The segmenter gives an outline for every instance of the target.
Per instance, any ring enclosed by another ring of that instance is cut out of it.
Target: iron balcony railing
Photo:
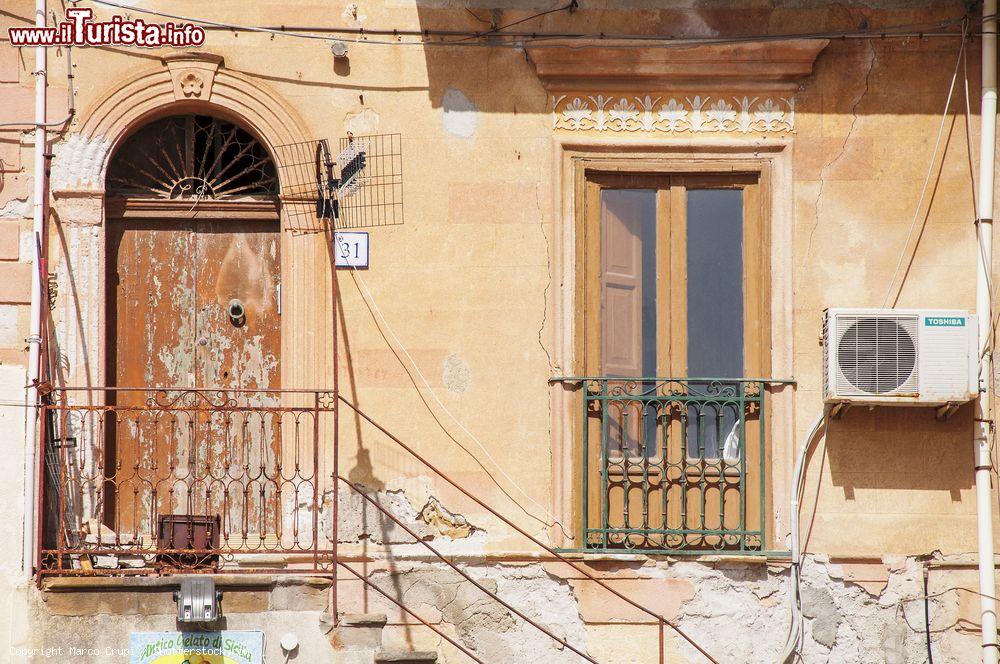
[[[357,561],[338,554],[338,490],[346,490],[358,496],[479,591],[583,661],[597,663],[582,644],[574,644],[491,591],[448,555],[426,540],[362,487],[340,473],[336,420],[341,405],[459,495],[500,521],[546,555],[607,592],[609,600],[626,604],[646,616],[642,624],[656,630],[656,662],[666,662],[666,633],[669,628],[712,664],[719,661],[671,620],[628,597],[581,563],[564,555],[485,502],[351,402],[331,390],[203,390],[163,388],[59,388],[47,393],[43,405],[40,511],[39,577],[73,575],[172,574],[184,571],[277,573],[304,572],[332,578],[332,614],[339,619],[339,568],[445,640],[473,662],[484,662],[471,645],[457,640],[357,569]],[[231,564],[252,553],[274,553],[295,565],[270,568],[256,563],[245,569]]]
[[[582,385],[582,526],[584,551],[640,550],[651,553],[688,554],[711,552],[760,553],[767,549],[766,516],[766,385],[790,380],[712,378],[620,378],[592,377],[562,380]]]
[[[45,448],[41,476],[41,537],[38,566],[41,575],[92,574],[130,574],[221,569],[241,554],[275,553],[297,558],[303,571],[332,570],[336,552],[333,491],[335,472],[332,462],[336,399],[333,391],[121,388],[55,389],[42,405]]]

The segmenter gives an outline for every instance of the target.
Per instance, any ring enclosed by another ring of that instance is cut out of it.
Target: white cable
[[[515,500],[511,499],[517,505],[529,516],[538,520],[548,526],[558,525],[566,537],[573,538],[563,523],[546,508],[533,498],[505,471],[479,439],[463,424],[441,400],[426,378],[409,352],[391,327],[374,298],[367,284],[353,261],[348,261],[356,284],[360,286],[359,290],[385,331],[406,358],[420,380],[424,388],[430,395],[438,406],[458,427],[464,434],[476,444],[490,462],[509,483],[532,504],[552,521],[548,522],[532,514]],[[334,251],[339,251],[334,238]]]
[[[803,484],[806,458],[825,421],[827,413],[825,408],[823,413],[817,416],[809,428],[797,456],[792,480],[790,506],[791,540],[790,544],[792,563],[789,595],[791,616],[786,642],[781,655],[777,661],[778,664],[786,664],[797,653],[799,642],[804,632],[800,589],[801,575],[801,549],[799,541],[799,518],[800,496]]]
[[[918,200],[899,258],[891,278],[888,283],[888,288],[881,307],[885,308],[889,300],[897,276],[905,258],[909,252],[907,250],[920,213],[933,172],[954,90],[960,65],[961,65],[965,48],[966,22],[963,22],[963,33],[960,47],[949,89],[945,105],[931,157]],[[891,306],[895,308],[898,299],[901,294],[905,279],[905,274],[899,285]],[[911,257],[915,255],[916,247],[914,247]],[[924,224],[926,224],[927,215],[925,215]]]

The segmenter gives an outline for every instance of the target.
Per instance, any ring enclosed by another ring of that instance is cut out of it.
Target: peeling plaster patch
[[[104,188],[104,168],[111,145],[111,141],[98,137],[90,139],[80,134],[73,134],[65,141],[56,145],[54,151],[55,156],[52,161],[51,182],[52,189],[73,189]]]
[[[431,606],[440,613],[441,620],[454,626],[459,640],[482,660],[491,662],[508,661],[541,662],[556,664],[580,662],[580,658],[516,616],[442,564],[424,564],[392,573],[380,570],[373,573],[371,579],[379,588],[408,607]],[[548,575],[540,564],[514,566],[468,567],[463,570],[483,586],[557,636],[583,650],[586,643],[586,634],[577,603],[568,582]]]
[[[452,88],[447,88],[444,93],[442,101],[443,113],[443,125],[446,132],[454,136],[468,138],[473,136],[477,127],[477,109],[471,100],[459,90]]]
[[[14,198],[7,201],[0,209],[0,218],[21,219],[32,217],[33,211],[32,195],[30,194],[23,198]],[[29,191],[33,193],[33,186],[29,179],[27,186]]]
[[[471,536],[474,531],[478,529],[471,525],[464,516],[451,512],[441,504],[439,500],[431,496],[418,515],[418,519],[432,528],[438,533],[453,539],[462,539]]]
[[[362,496],[348,487],[344,487],[338,492],[339,502],[338,515],[339,519],[338,540],[343,543],[357,542],[367,540],[377,544],[404,544],[413,543],[414,539],[401,527]],[[423,540],[433,537],[435,533],[430,530],[424,522],[420,521],[416,510],[401,490],[380,492],[361,487],[369,497],[384,509],[405,524]],[[332,541],[332,492],[324,498],[324,516],[323,521],[327,539]]]
[[[370,108],[366,108],[358,113],[348,113],[345,117],[344,126],[347,131],[353,134],[358,135],[373,134],[377,133],[380,125],[380,117],[378,113]]]
[[[422,543],[432,541],[434,547],[444,555],[455,556],[480,556],[484,554],[488,538],[486,529],[472,524],[466,517],[447,509],[435,496],[421,491],[426,497],[426,503],[417,511],[415,504],[402,489],[387,489],[383,491],[357,485],[375,502],[416,535],[416,539],[397,523],[366,499],[345,485],[339,490],[338,527],[337,533],[338,541],[344,543],[368,542],[382,546],[392,545],[394,555],[404,558],[409,555],[423,557],[431,554]],[[320,498],[320,531],[329,543],[333,538],[333,490],[326,490]],[[299,499],[299,511],[311,512],[312,507],[312,495]],[[285,518],[290,518],[291,510],[286,510]]]
[[[443,383],[448,390],[456,394],[463,394],[469,389],[471,381],[471,370],[467,363],[456,353],[452,353],[445,358],[443,365]]]
[[[340,17],[352,27],[361,27],[367,17],[362,11],[357,3],[348,3]]]
[[[802,588],[804,613],[807,619],[800,661],[838,663],[913,662],[926,660],[922,601],[910,601],[923,595],[922,563],[913,557],[891,563],[885,589],[875,595],[845,577],[841,563],[832,564],[826,556],[809,556],[804,560]],[[681,604],[676,623],[704,645],[721,661],[775,661],[785,640],[789,617],[789,570],[750,563],[712,563],[680,561],[666,569],[669,578],[690,580],[696,590],[695,597]],[[964,659],[944,656],[949,627],[957,618],[957,609],[942,598],[931,607],[933,639],[944,663],[957,664]],[[695,651],[678,640],[677,648],[697,662]],[[704,635],[713,635],[705,642]]]
[[[832,648],[837,639],[837,632],[842,620],[836,604],[830,591],[825,587],[820,587],[812,585],[805,585],[802,589],[803,616],[812,620],[812,636],[814,640],[828,648]]]

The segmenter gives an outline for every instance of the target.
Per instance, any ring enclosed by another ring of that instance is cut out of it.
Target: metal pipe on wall
[[[42,276],[39,269],[44,249],[47,192],[46,133],[47,51],[43,45],[35,48],[35,120],[33,202],[33,261],[30,312],[30,329],[28,341],[29,354],[27,371],[25,445],[23,545],[23,571],[29,578],[33,571],[35,544],[35,510],[38,478],[36,470],[36,432],[38,409],[38,382],[40,377],[41,337],[43,309],[42,296]],[[36,0],[35,17],[35,26],[41,28],[46,27],[46,0]]]
[[[989,402],[992,389],[992,346],[991,323],[992,225],[994,190],[997,93],[997,0],[985,0],[983,4],[982,41],[981,140],[976,227],[979,246],[977,266],[976,305],[981,343],[990,345],[981,353],[980,372],[980,392],[976,401],[974,432],[976,491],[978,528],[979,584],[983,654],[983,664],[998,664],[996,593],[992,516],[992,466],[990,452],[991,428]]]

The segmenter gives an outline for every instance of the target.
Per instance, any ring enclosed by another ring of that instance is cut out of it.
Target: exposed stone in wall
[[[899,559],[890,566],[884,589],[874,594],[844,577],[843,571],[825,557],[807,557],[803,566],[802,598],[805,621],[805,636],[802,652],[804,661],[843,664],[927,661],[923,607],[922,563],[914,558]],[[693,599],[682,605],[676,622],[695,638],[699,637],[721,661],[774,661],[785,642],[789,621],[789,574],[760,564],[677,562],[664,571],[668,578],[681,577],[691,580],[697,591]],[[953,596],[931,599],[931,627],[935,661],[956,664],[967,660],[966,646],[972,639],[956,634],[957,610]],[[699,661],[692,648],[682,644],[679,649],[692,661]]]
[[[442,564],[427,564],[393,572],[377,571],[371,579],[390,596],[401,598],[408,607],[424,607],[424,616],[430,606],[439,614],[441,622],[453,626],[459,641],[487,662],[514,662],[577,663],[580,658],[511,612]],[[468,573],[486,588],[552,632],[577,647],[585,647],[587,634],[569,583],[548,574],[540,564],[466,568]]]
[[[27,196],[20,198],[16,197],[6,201],[0,208],[0,218],[20,219],[31,217],[33,212],[33,205],[31,193]],[[33,185],[29,181],[29,188]]]

